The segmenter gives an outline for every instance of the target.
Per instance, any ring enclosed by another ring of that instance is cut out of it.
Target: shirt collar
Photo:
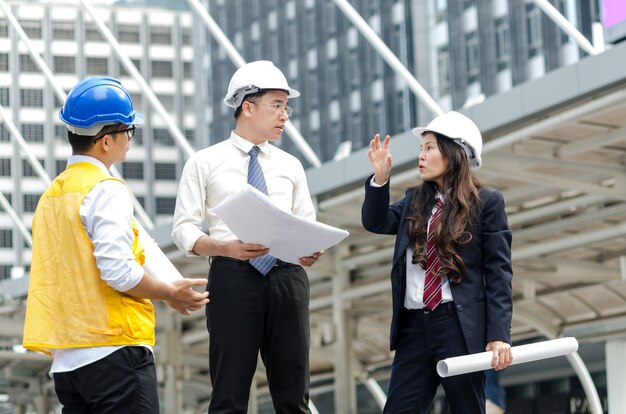
[[[94,157],[86,155],[72,155],[68,158],[67,165],[69,166],[73,164],[81,162],[85,162],[93,164],[100,168],[102,171],[108,175],[111,175],[106,167],[101,161]]]
[[[255,145],[243,137],[238,135],[232,130],[229,138],[230,142],[237,148],[238,148],[247,154],[251,149]],[[267,140],[259,144],[256,144],[257,147],[259,147],[261,153],[265,154],[269,154],[270,146]]]

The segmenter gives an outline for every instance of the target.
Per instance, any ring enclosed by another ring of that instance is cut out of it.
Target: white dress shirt
[[[412,261],[414,250],[413,245],[408,245],[406,252],[406,288],[404,302],[404,307],[408,309],[419,309],[426,308],[423,299],[425,280],[425,270],[418,264],[413,264]],[[449,302],[453,300],[449,279],[446,277],[442,277],[442,303]],[[431,211],[431,217],[436,209],[436,204]],[[435,197],[443,200],[443,196],[439,194]],[[427,232],[430,231],[430,219],[428,225]]]
[[[425,280],[425,270],[418,264],[412,264],[414,250],[413,246],[409,245],[406,250],[406,286],[404,302],[404,307],[408,309],[419,309],[426,308],[423,299]],[[442,303],[449,302],[453,300],[450,283],[447,277],[443,278],[442,289]],[[374,187],[381,187],[387,184],[387,181],[381,185],[377,184],[372,177],[369,184]],[[431,211],[431,217],[436,209],[436,204]],[[437,194],[436,198],[441,198],[443,202],[443,195]],[[427,233],[430,229],[430,220],[428,221]]]
[[[133,205],[132,200],[128,187],[116,180],[105,180],[95,185],[85,197],[79,211],[83,227],[87,235],[94,245],[94,255],[103,280],[113,289],[124,292],[136,286],[140,281],[144,273],[142,266],[134,260],[132,249],[134,234],[132,230]],[[51,350],[54,358],[50,373],[71,371],[101,359],[123,347],[120,346],[104,346],[89,348],[68,348]],[[105,165],[94,157],[81,155],[73,155],[68,158],[68,166],[80,162],[87,162],[97,166],[108,175],[110,174]],[[89,313],[89,308],[84,310]]]
[[[222,241],[238,240],[237,238],[217,215],[213,214],[210,210],[228,197],[247,187],[249,153],[254,144],[232,132],[228,139],[197,152],[186,162],[180,180],[174,217],[172,235],[173,240],[178,247],[189,255],[193,255],[192,250],[197,240],[204,235],[203,226],[208,225],[208,233],[212,238]],[[315,221],[315,210],[311,199],[303,166],[297,158],[266,142],[256,145],[261,149],[258,158],[267,185],[269,197],[278,208],[291,214]]]

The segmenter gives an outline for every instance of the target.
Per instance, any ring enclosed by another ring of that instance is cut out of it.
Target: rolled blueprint
[[[540,360],[569,354],[577,351],[579,345],[575,337],[566,337],[557,339],[519,346],[515,346],[511,348],[513,358],[512,365]],[[491,361],[493,353],[490,351],[485,352],[450,358],[442,360],[437,363],[437,372],[442,377],[446,377],[491,369]]]
[[[183,277],[146,231],[137,223],[139,230],[139,239],[144,249],[145,258],[145,262],[143,266],[144,270],[150,275],[160,280],[165,283],[171,283]]]

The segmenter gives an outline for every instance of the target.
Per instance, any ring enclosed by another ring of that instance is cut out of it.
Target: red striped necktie
[[[437,276],[439,270],[441,266],[435,247],[435,242],[434,231],[442,211],[442,202],[440,198],[436,198],[436,208],[429,221],[427,243],[427,252],[426,263],[425,282],[423,300],[426,307],[432,311],[442,302],[442,279]]]

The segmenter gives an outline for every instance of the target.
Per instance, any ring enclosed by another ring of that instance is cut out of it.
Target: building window
[[[157,97],[165,109],[170,113],[174,111],[174,96],[170,95],[157,95]]]
[[[139,43],[140,39],[139,28],[135,26],[127,25],[118,25],[118,34],[117,38],[120,43]]]
[[[12,229],[0,229],[0,248],[11,248],[13,247],[13,243],[12,239],[13,235]]]
[[[506,17],[502,17],[495,20],[496,43],[496,52],[497,70],[501,71],[508,68],[510,63],[510,31],[509,24]]]
[[[338,63],[336,59],[334,59],[328,63],[328,91],[331,98],[334,98],[338,96],[340,91],[339,82],[339,78]]]
[[[183,28],[182,31],[182,44],[185,45],[191,45],[192,43],[192,37],[191,30],[187,28]]]
[[[529,58],[539,55],[542,51],[542,41],[541,18],[541,13],[537,6],[533,3],[528,3],[526,6],[526,10],[528,51]]]
[[[0,38],[7,38],[8,36],[8,24],[6,20],[2,20],[4,21],[0,21]]]
[[[9,142],[11,139],[10,133],[9,132],[5,127],[4,123],[1,123],[0,126],[0,142]]]
[[[20,23],[23,29],[27,36],[31,39],[41,39],[41,25],[40,21],[32,20],[21,20]]]
[[[90,75],[108,75],[108,65],[107,58],[101,58],[89,57],[86,59],[87,67],[87,73]]]
[[[127,162],[122,162],[122,174],[125,179],[144,179],[144,171],[142,162]]]
[[[22,173],[23,177],[37,177],[38,175],[34,168],[31,164],[29,160],[23,159],[22,162]],[[39,163],[43,166],[44,161],[42,159],[38,159]]]
[[[356,88],[360,86],[360,75],[361,65],[360,65],[358,53],[356,49],[351,49],[349,53],[349,73],[352,89]]]
[[[191,129],[185,129],[184,132],[184,134],[189,143],[193,145],[194,143],[195,145],[196,134],[195,130]]]
[[[174,146],[174,141],[169,132],[167,129],[163,129],[155,128],[153,132],[154,143],[166,146]]]
[[[156,197],[156,213],[159,215],[172,215],[174,212],[176,202],[176,198],[172,197]]]
[[[11,268],[13,266],[9,265],[0,265],[0,280],[8,279],[10,278]]]
[[[289,58],[293,58],[297,55],[298,47],[298,40],[296,27],[295,20],[288,20],[287,25],[286,31],[287,39],[287,50]]]
[[[185,79],[189,79],[193,78],[193,66],[192,62],[183,62],[183,76]]]
[[[37,73],[38,69],[36,65],[29,55],[25,54],[21,54],[20,57],[20,68],[21,72],[32,73]]]
[[[65,170],[67,166],[67,161],[65,160],[56,160],[55,163],[56,174],[57,176]]]
[[[11,176],[11,159],[9,158],[0,158],[0,176],[8,177]]]
[[[176,164],[172,163],[155,163],[155,179],[160,180],[170,180],[175,181],[177,177],[176,176]]]
[[[447,19],[447,15],[448,1],[446,0],[434,0],[435,6],[435,19],[437,23],[444,21]]]
[[[571,17],[569,16],[568,15],[568,10],[567,1],[565,0],[556,0],[556,4],[555,5],[562,15],[571,21]],[[570,38],[568,34],[559,28],[558,30],[560,36],[559,40],[561,45],[568,43],[570,40]],[[571,22],[575,25],[576,25],[576,22]]]
[[[156,78],[173,78],[173,65],[171,61],[165,61],[153,60],[151,63],[152,72],[152,76]]]
[[[135,135],[133,137],[133,141],[134,145],[143,145],[143,129],[139,128],[138,127],[135,131]],[[135,108],[137,108],[137,107],[135,104]]]
[[[10,106],[10,92],[9,88],[0,88],[0,104],[5,107]]]
[[[56,40],[74,40],[75,35],[74,32],[74,24],[71,22],[54,22],[52,30],[53,38]]]
[[[20,102],[22,107],[32,107],[39,108],[43,107],[43,91],[39,89],[20,89]]]
[[[54,128],[55,139],[65,142],[68,138],[68,130],[66,126],[64,125],[55,125]]]
[[[23,197],[23,208],[24,212],[34,212],[38,203],[40,196],[39,194],[24,194]]]
[[[75,57],[71,56],[54,56],[53,61],[53,66],[55,73],[66,73],[73,74],[76,72],[75,61]]]
[[[138,71],[141,71],[141,63],[139,59],[131,59],[131,61],[135,67]],[[130,76],[128,72],[127,72],[125,68],[121,63],[119,68],[120,76]]]
[[[357,148],[361,147],[361,141],[364,140],[363,131],[363,126],[362,124],[363,120],[360,112],[352,112],[351,119],[351,128],[352,140],[354,144],[359,144],[354,146]]]
[[[102,36],[97,28],[87,28],[85,33],[86,35],[86,40],[89,41],[103,42],[104,40]]]
[[[476,82],[478,78],[480,70],[480,59],[479,40],[477,31],[475,31],[465,35],[466,47],[466,55],[467,77],[467,83],[470,84]]]
[[[315,8],[311,8],[306,11],[305,20],[305,29],[307,44],[311,46],[315,45],[316,41],[316,37],[317,29],[316,25],[317,21],[315,12]]]
[[[449,53],[447,45],[442,47],[438,48],[437,53],[438,72],[439,90],[439,95],[442,96],[446,95],[450,93],[450,86]]]
[[[0,53],[0,72],[8,72],[9,70],[9,58],[8,53]]]
[[[171,31],[169,27],[150,27],[150,42],[153,44],[172,45],[172,40]]]
[[[337,28],[336,19],[336,5],[332,2],[326,2],[325,9],[325,28],[328,33],[332,35],[336,33]]]
[[[43,124],[22,124],[21,128],[21,132],[23,137],[25,141],[30,142],[43,142]]]

